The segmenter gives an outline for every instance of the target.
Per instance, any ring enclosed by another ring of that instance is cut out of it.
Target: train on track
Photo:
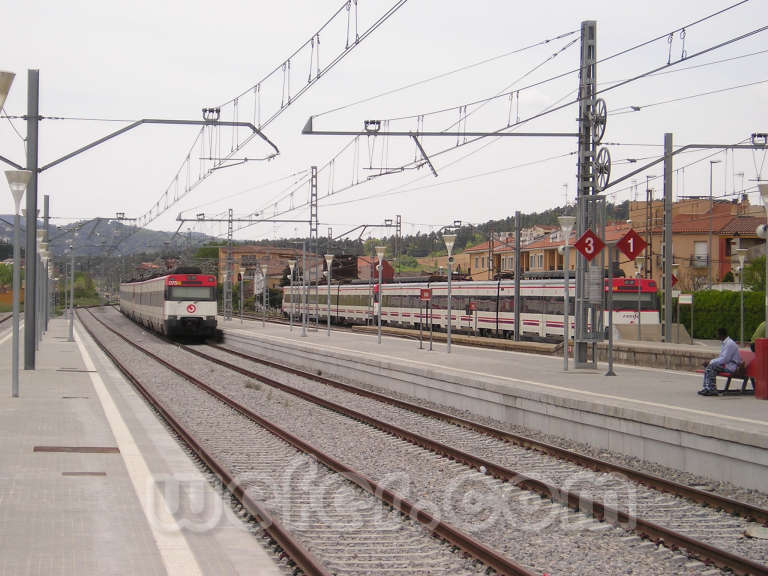
[[[514,336],[514,282],[510,280],[466,281],[453,282],[451,288],[451,331],[509,338]],[[383,324],[400,327],[432,326],[435,330],[445,330],[448,322],[446,282],[412,282],[382,284],[381,312]],[[563,339],[564,284],[562,279],[520,280],[520,324],[521,336],[534,339]],[[613,280],[614,324],[635,324],[639,320],[645,326],[659,323],[659,306],[658,289],[655,280],[620,277]],[[331,287],[330,307],[331,321],[340,324],[364,324],[375,320],[379,310],[378,284],[338,284]],[[328,292],[325,286],[310,287],[304,295],[301,286],[284,287],[282,309],[283,315],[300,315],[306,310],[309,315],[326,319],[328,315]],[[574,326],[575,281],[571,278],[569,292],[570,326]],[[423,290],[429,290],[430,301],[421,300]],[[606,279],[605,288],[607,294],[610,284]],[[606,312],[603,324],[608,325]]]
[[[120,284],[120,311],[126,316],[152,330],[170,337],[198,337],[205,338],[217,336],[217,280],[215,275],[202,274],[199,268],[179,268],[168,274],[147,279],[124,282]]]

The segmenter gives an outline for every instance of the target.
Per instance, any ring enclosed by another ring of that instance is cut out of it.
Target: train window
[[[170,288],[168,300],[177,301],[191,300],[204,301],[213,301],[215,298],[214,289],[210,287],[178,286],[174,286]]]

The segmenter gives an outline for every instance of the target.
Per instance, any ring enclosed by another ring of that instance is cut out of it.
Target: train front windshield
[[[200,301],[215,301],[215,287],[189,286],[173,286],[169,287],[168,300],[175,301],[185,301],[189,300]]]

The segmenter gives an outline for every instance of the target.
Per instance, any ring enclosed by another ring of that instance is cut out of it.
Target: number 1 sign
[[[634,229],[630,229],[619,241],[616,245],[629,260],[632,261],[646,248],[647,244],[639,234]]]

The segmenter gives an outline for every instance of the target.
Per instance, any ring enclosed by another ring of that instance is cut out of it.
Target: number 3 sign
[[[591,229],[587,229],[581,237],[576,242],[574,246],[589,262],[600,253],[604,246],[603,241],[598,236],[593,233]]]

